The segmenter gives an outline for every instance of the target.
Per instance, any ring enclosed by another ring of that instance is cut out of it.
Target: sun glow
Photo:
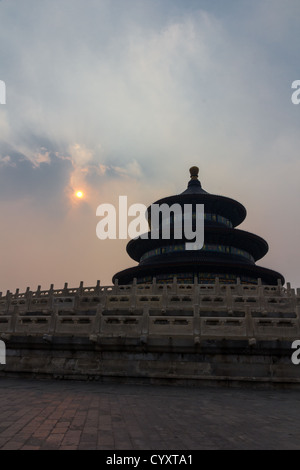
[[[76,197],[81,199],[82,197],[83,199],[83,192],[81,191],[77,191],[76,193]]]

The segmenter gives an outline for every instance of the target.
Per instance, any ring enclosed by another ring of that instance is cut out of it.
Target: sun
[[[79,199],[83,198],[84,195],[82,191],[77,191],[75,194],[78,199],[79,197]]]

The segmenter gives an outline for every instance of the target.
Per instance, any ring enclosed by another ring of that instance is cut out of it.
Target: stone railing
[[[14,336],[42,336],[45,341],[51,342],[55,336],[72,336],[85,337],[94,342],[101,342],[101,338],[135,338],[142,342],[148,343],[149,338],[161,337],[168,338],[189,338],[196,344],[207,338],[247,339],[251,345],[258,340],[287,340],[300,339],[300,289],[294,290],[288,283],[286,289],[279,284],[275,286],[256,285],[230,284],[226,285],[218,283],[208,285],[196,284],[178,284],[175,278],[172,284],[142,284],[101,286],[99,280],[95,287],[84,287],[82,282],[78,288],[68,288],[67,284],[61,289],[54,289],[52,284],[49,290],[41,290],[40,285],[36,291],[32,291],[28,288],[25,293],[7,291],[5,296],[0,295],[0,337],[7,338]]]

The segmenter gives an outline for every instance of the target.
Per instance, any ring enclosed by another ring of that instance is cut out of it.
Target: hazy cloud
[[[6,148],[5,152],[2,151],[0,155],[0,197],[2,201],[25,199],[32,205],[37,208],[39,207],[43,210],[48,210],[52,206],[52,214],[61,210],[61,202],[64,198],[65,189],[69,182],[70,174],[73,168],[71,161],[67,158],[62,158],[42,148],[39,153],[34,154],[34,160],[30,160],[27,156],[12,149]]]
[[[203,185],[207,191],[234,197],[247,206],[246,228],[268,238],[270,253],[261,263],[282,271],[286,278],[300,286],[298,241],[300,228],[293,214],[298,214],[299,188],[299,108],[291,103],[291,83],[299,78],[299,0],[236,0],[211,2],[207,0],[152,0],[59,0],[26,0],[3,0],[0,4],[0,78],[6,82],[8,103],[0,108],[1,145],[0,150],[0,205],[14,227],[13,215],[6,206],[22,200],[23,215],[30,213],[32,224],[36,220],[48,227],[52,217],[60,213],[61,223],[54,227],[63,244],[70,235],[88,246],[92,246],[101,253],[101,269],[96,261],[86,264],[82,254],[82,278],[99,277],[108,282],[116,269],[130,263],[122,244],[108,254],[94,239],[95,209],[100,202],[114,202],[119,194],[126,194],[137,202],[149,203],[163,196],[184,190],[188,179],[188,166],[198,163]],[[28,276],[38,280],[39,273],[27,273],[25,266],[19,270],[19,284]],[[77,188],[84,190],[86,198],[80,204],[71,197]],[[47,221],[31,211],[48,206]],[[292,225],[288,246],[283,246],[287,228]],[[8,237],[1,250],[12,250]],[[83,228],[74,232],[75,219]],[[66,263],[67,254],[64,250],[61,261]],[[69,282],[75,274],[71,269]]]

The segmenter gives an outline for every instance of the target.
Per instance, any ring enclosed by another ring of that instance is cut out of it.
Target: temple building
[[[148,209],[149,231],[147,238],[139,237],[128,242],[127,251],[130,257],[139,263],[136,267],[129,268],[115,274],[112,281],[121,285],[132,284],[135,279],[138,284],[147,283],[152,283],[154,279],[159,283],[172,283],[174,278],[180,283],[190,284],[196,282],[202,284],[213,284],[217,278],[219,283],[234,284],[238,282],[244,284],[250,284],[277,285],[279,281],[283,285],[285,281],[281,274],[272,270],[255,265],[257,261],[265,256],[268,251],[268,245],[266,241],[257,235],[235,228],[243,222],[246,216],[246,209],[242,204],[230,198],[209,193],[203,189],[198,177],[199,169],[193,166],[190,170],[190,180],[186,190],[179,195],[171,196],[158,200],[154,204],[159,206],[166,205],[170,208],[174,205],[179,205],[182,209],[180,217],[184,218],[184,207],[189,204],[192,209],[193,228],[195,229],[196,219],[196,205],[204,205],[204,243],[201,249],[186,250],[186,240],[183,230],[181,238],[175,237],[174,225],[176,221],[177,214],[169,210],[170,232],[168,239],[162,237],[163,226],[166,221],[161,217],[158,225],[159,237],[154,239],[151,235],[151,205]]]
[[[96,285],[88,287],[82,281],[79,286],[54,288],[31,290],[0,293],[0,341],[5,343],[6,357],[0,368],[0,376],[52,377],[59,379],[94,380],[98,381],[118,380],[132,382],[197,385],[206,384],[211,386],[300,387],[300,369],[292,359],[293,351],[300,337],[300,288],[294,289],[278,272],[255,265],[268,251],[268,244],[259,236],[236,228],[246,217],[245,207],[231,198],[206,193],[198,179],[198,167],[192,167],[187,189],[181,194],[161,199],[147,208],[149,231],[127,243],[127,252],[139,265],[115,274],[113,285],[103,286],[98,279]],[[189,230],[185,230],[185,220],[189,221]]]

